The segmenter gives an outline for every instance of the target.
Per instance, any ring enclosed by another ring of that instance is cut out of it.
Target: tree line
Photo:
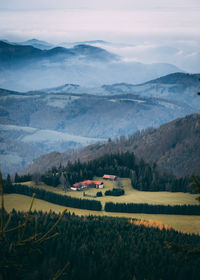
[[[29,187],[25,185],[17,184],[8,184],[8,183],[4,181],[3,183],[4,187],[4,192],[7,193],[12,193],[21,194],[29,196],[32,196],[34,192],[35,193],[37,198],[40,199],[44,200],[51,203],[57,204],[62,206],[66,206],[74,208],[92,210],[96,211],[100,211],[102,210],[102,206],[100,202],[95,200],[91,200],[75,198],[69,196],[63,195],[61,195],[41,189],[34,187]]]
[[[175,206],[169,205],[154,205],[143,203],[118,203],[106,202],[105,207],[105,211],[110,212],[130,213],[134,213],[155,214],[160,214],[181,215],[200,215],[200,206],[198,205],[173,205]]]

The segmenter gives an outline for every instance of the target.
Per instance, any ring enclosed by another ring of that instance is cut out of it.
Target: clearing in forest
[[[112,181],[104,180],[99,177],[95,177],[94,180],[102,181],[104,184],[104,188],[99,190],[95,188],[87,188],[82,191],[75,191],[71,190],[64,192],[61,188],[48,186],[42,183],[37,186],[33,182],[29,182],[21,183],[33,187],[44,189],[47,191],[78,198],[82,198],[99,200],[102,204],[103,208],[106,202],[121,203],[146,203],[150,204],[175,205],[194,204],[198,205],[199,203],[196,199],[199,195],[195,194],[176,192],[154,192],[140,191],[132,188],[131,183],[129,178],[122,178],[118,181]],[[112,188],[116,188],[120,186],[125,190],[125,195],[119,196],[120,197],[112,196],[105,196],[104,194],[106,190],[111,190]],[[103,195],[102,197],[84,197],[83,195],[84,191],[87,195],[95,196],[98,191],[101,191]]]

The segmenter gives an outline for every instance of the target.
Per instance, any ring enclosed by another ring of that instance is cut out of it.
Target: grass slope
[[[185,233],[196,234],[200,234],[200,221],[199,217],[195,216],[169,215],[162,215],[140,214],[118,213],[111,213],[102,211],[100,212],[96,211],[84,210],[72,208],[67,207],[68,211],[77,215],[82,216],[94,215],[97,216],[106,216],[119,217],[134,218],[147,220],[160,221],[165,224],[169,225],[176,230]],[[31,198],[23,195],[13,194],[5,195],[5,207],[7,211],[11,211],[13,208],[18,211],[27,211],[30,206]],[[35,199],[33,207],[33,210],[48,212],[51,210],[57,213],[62,212],[65,208],[65,207],[50,203],[39,199]]]
[[[101,201],[102,205],[104,206],[106,202],[142,203],[170,205],[198,204],[196,198],[198,195],[186,193],[157,192],[143,192],[133,189],[131,185],[130,179],[120,179],[123,187],[125,191],[125,195],[119,197],[105,196],[98,198],[87,197],[87,199],[93,199]],[[140,214],[120,213],[111,213],[103,211],[99,212],[98,211],[84,210],[67,207],[68,211],[77,215],[86,215],[107,216],[120,217],[135,218],[147,220],[160,221],[165,224],[169,225],[176,230],[186,233],[191,233],[200,234],[200,220],[198,216],[166,215]],[[6,195],[5,204],[8,211],[14,209],[26,212],[29,207],[31,198],[23,195],[12,194],[10,195]],[[36,198],[33,209],[47,212],[51,210],[58,213],[63,211],[65,207],[50,203]],[[60,188],[55,188],[41,183],[38,188],[48,191],[64,195],[66,195],[78,198],[83,198],[83,191],[78,192],[74,191],[67,191],[66,193]],[[103,194],[106,190],[116,187],[116,182],[107,181],[97,177],[94,179],[100,180],[104,182],[104,189],[101,190]],[[89,188],[84,190],[86,194],[95,195],[98,190],[93,188]],[[31,187],[35,186],[34,182],[21,183]]]

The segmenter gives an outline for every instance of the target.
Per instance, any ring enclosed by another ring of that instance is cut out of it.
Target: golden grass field
[[[186,193],[158,192],[143,192],[132,188],[131,184],[130,179],[126,178],[125,179],[121,179],[121,183],[125,191],[125,195],[117,197],[110,196],[96,197],[97,198],[84,197],[87,199],[93,199],[101,201],[103,208],[106,202],[125,203],[143,203],[154,204],[173,205],[194,204],[198,204],[196,198],[199,195]],[[84,198],[83,192],[90,195],[95,195],[98,191],[102,191],[104,196],[105,191],[111,189],[116,186],[116,182],[107,181],[96,177],[93,179],[105,182],[104,183],[104,189],[99,190],[92,188],[84,189],[84,191],[74,191],[70,190],[65,193],[61,188],[56,188],[42,184],[38,185],[37,187],[48,191],[53,192],[64,195],[66,195],[78,198]],[[26,182],[21,184],[32,186],[36,186],[33,182]]]
[[[116,213],[112,213],[101,211],[100,212],[96,211],[84,210],[72,208],[67,207],[68,211],[75,214],[80,216],[91,215],[100,216],[121,217],[142,219],[147,220],[160,221],[164,224],[169,225],[176,230],[185,233],[196,234],[200,234],[200,216],[171,215],[162,215],[140,214]],[[17,194],[6,194],[5,197],[5,207],[7,211],[11,211],[13,208],[18,211],[26,211],[30,208],[31,197],[26,196]],[[65,207],[50,203],[39,199],[35,199],[33,207],[33,210],[40,210],[44,212],[48,212],[51,210],[57,213],[62,212],[65,208]]]
[[[130,180],[129,178],[121,179],[121,183],[125,191],[125,195],[119,197],[105,196],[99,198],[83,197],[83,191],[74,191],[70,190],[65,193],[60,187],[55,188],[41,183],[37,187],[45,190],[63,195],[66,195],[78,198],[93,199],[101,201],[103,208],[106,202],[137,203],[141,203],[171,205],[194,204],[198,204],[196,198],[198,195],[186,193],[157,192],[143,192],[132,188]],[[169,225],[176,230],[186,233],[193,233],[200,234],[200,216],[170,215],[164,215],[142,214],[116,213],[110,213],[103,211],[100,212],[96,211],[77,209],[67,207],[70,212],[79,215],[90,215],[105,216],[120,217],[135,218],[155,221],[156,220],[160,221],[165,224]],[[9,211],[15,208],[16,210],[27,211],[28,207],[29,207],[31,198],[26,196],[20,195],[13,194],[9,195],[6,195],[6,209]],[[36,199],[34,205],[34,209],[46,212],[50,210],[57,212],[57,213],[62,211],[66,208],[64,207]],[[116,187],[116,182],[107,181],[96,177],[95,180],[99,180],[104,182],[104,189],[99,190],[92,188],[83,189],[85,193],[91,195],[95,195],[97,191],[102,191],[104,196],[105,191]],[[31,187],[35,186],[34,182],[21,183]]]

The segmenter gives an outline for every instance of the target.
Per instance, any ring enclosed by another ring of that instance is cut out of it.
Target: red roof
[[[103,183],[99,181],[86,180],[78,183],[73,184],[73,187],[77,188],[81,186],[85,186],[93,184],[97,185],[101,185]]]
[[[90,180],[87,180],[83,181],[80,183],[82,186],[86,186],[92,184],[92,181]]]
[[[96,185],[101,185],[103,183],[100,181],[94,181],[92,182]]]
[[[78,188],[80,185],[80,183],[77,183],[73,184],[73,187]]]
[[[117,177],[114,175],[104,175],[103,178],[106,179],[115,179]]]

